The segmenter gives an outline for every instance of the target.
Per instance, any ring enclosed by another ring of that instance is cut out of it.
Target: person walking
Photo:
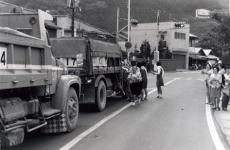
[[[214,110],[220,110],[219,103],[220,102],[221,90],[222,78],[220,74],[218,73],[219,69],[218,67],[214,67],[213,70],[213,72],[210,77],[209,81],[210,89],[210,93],[211,103],[213,107]]]
[[[226,68],[226,73],[224,75],[224,81],[225,79],[224,85],[222,91],[223,95],[222,100],[222,109],[223,111],[227,111],[227,107],[229,102],[230,86],[230,68],[228,68],[227,70]]]
[[[154,73],[156,72],[152,73],[156,75],[156,81],[157,91],[158,95],[157,98],[162,99],[163,98],[162,95],[163,94],[162,89],[161,87],[164,86],[164,79],[163,81],[164,70],[162,66],[161,67],[161,62],[158,61],[157,64],[157,69],[156,73]]]
[[[147,86],[148,82],[147,75],[147,70],[145,66],[146,66],[146,62],[142,62],[141,64],[140,62],[140,71],[142,78],[142,100],[147,100],[148,95]]]

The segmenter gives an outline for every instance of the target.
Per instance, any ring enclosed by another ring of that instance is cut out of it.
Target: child
[[[146,66],[146,62],[144,62],[140,63],[141,68],[140,66],[140,71],[142,78],[142,100],[147,100],[148,93],[147,88],[148,81],[147,76],[147,70],[145,66]]]

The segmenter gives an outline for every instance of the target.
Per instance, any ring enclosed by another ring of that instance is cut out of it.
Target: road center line
[[[177,80],[182,79],[180,78],[176,78],[172,80],[166,83],[165,82],[165,86],[166,86]],[[157,88],[156,88],[152,89],[152,90],[148,92],[148,95],[150,95],[154,92],[157,91]]]
[[[129,103],[120,109],[111,114],[100,121],[85,131],[76,137],[65,145],[58,150],[68,150],[70,149],[79,142],[94,131],[101,126],[119,114],[123,111],[130,107],[132,104],[133,103]],[[181,78],[176,78],[172,80],[166,83],[165,82],[165,86],[170,84],[179,79]],[[149,92],[148,95],[150,95],[158,89],[155,88]]]
[[[222,142],[221,141],[216,129],[216,127],[215,127],[213,118],[211,110],[210,105],[206,105],[206,116],[209,129],[213,142],[216,148],[216,150],[226,150]],[[207,100],[206,101],[207,103]]]

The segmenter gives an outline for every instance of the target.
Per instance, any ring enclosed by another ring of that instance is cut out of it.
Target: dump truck
[[[81,81],[80,76],[68,74],[68,71],[64,64],[62,63],[53,56],[51,47],[48,41],[45,30],[44,22],[52,17],[40,11],[36,14],[2,14],[0,17],[0,140],[1,146],[12,146],[22,143],[26,132],[31,132],[39,129],[45,133],[52,133],[71,132],[76,128],[79,111],[79,99],[81,95]],[[23,30],[25,33],[18,32]]]
[[[107,98],[119,93],[124,96],[122,88],[122,72],[121,61],[122,55],[120,47],[117,44],[98,40],[93,39],[81,38],[69,37],[71,38],[53,38],[49,40],[51,44],[53,53],[55,57],[67,66],[69,75],[76,75],[80,77],[82,82],[81,94],[80,99],[80,104],[93,104],[95,109],[98,111],[102,111],[106,108],[106,104]]]

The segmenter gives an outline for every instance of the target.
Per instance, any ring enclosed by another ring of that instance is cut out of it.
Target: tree
[[[221,58],[224,63],[229,64],[230,64],[229,57],[230,59],[230,17],[228,16],[216,14],[214,14],[213,17],[219,25],[213,28],[210,33],[207,34],[202,37],[201,38],[199,45],[200,46],[203,48],[207,48],[212,49],[215,55]]]

